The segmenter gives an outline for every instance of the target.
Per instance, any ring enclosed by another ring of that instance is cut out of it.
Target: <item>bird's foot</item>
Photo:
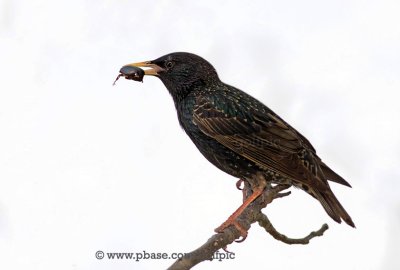
[[[214,231],[218,233],[222,233],[226,228],[232,225],[239,231],[241,238],[242,239],[236,240],[234,241],[238,243],[245,241],[244,240],[247,238],[248,232],[243,226],[241,226],[237,220],[231,220],[229,217],[224,223],[214,230]],[[224,250],[227,251],[225,246]]]
[[[236,183],[236,185],[237,189],[242,191],[243,199],[243,203],[249,195],[249,190],[250,189],[246,188],[246,183],[247,183],[245,179],[239,179]]]
[[[243,190],[242,183],[243,185],[244,181],[243,179],[239,179],[236,183],[236,186],[238,190]]]
[[[238,218],[248,206],[262,194],[266,186],[266,181],[261,181],[258,186],[253,189],[253,193],[245,199],[243,203],[225,222],[214,231],[218,233],[219,233],[223,232],[226,228],[232,225],[237,229],[242,237],[242,239],[235,241],[238,242],[242,242],[246,239],[247,235],[247,230],[241,226],[238,222]]]

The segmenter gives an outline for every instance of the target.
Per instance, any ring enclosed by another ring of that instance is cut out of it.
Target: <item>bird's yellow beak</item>
[[[142,68],[142,67],[147,68],[149,69],[144,69],[144,74],[147,75],[157,76],[160,74],[158,73],[165,70],[156,64],[152,63],[152,61],[145,61],[143,62],[133,63],[125,65],[124,67],[137,67]]]

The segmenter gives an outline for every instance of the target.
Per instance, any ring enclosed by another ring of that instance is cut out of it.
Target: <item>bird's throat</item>
[[[172,97],[174,101],[175,105],[176,105],[184,101],[189,94],[196,91],[199,87],[203,87],[205,84],[203,81],[199,80],[194,81],[190,82],[179,83],[179,84],[174,83],[170,83],[167,81],[163,81],[164,85],[165,85]]]

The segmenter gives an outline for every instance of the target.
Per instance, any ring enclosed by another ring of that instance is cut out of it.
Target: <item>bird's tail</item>
[[[327,179],[334,182],[350,187],[352,186],[343,178],[331,169],[324,163],[320,160],[319,165]]]
[[[323,192],[318,191],[314,191],[313,194],[320,202],[327,213],[332,219],[339,223],[343,220],[351,227],[355,227],[355,225],[352,220],[350,216],[343,207],[330,189],[328,188],[329,189]]]

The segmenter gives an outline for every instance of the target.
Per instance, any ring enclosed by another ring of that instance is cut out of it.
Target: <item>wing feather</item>
[[[319,177],[322,171],[318,169],[317,159],[314,156],[313,148],[308,147],[309,142],[303,140],[304,137],[278,117],[272,111],[262,112],[255,110],[246,110],[250,112],[244,116],[242,108],[234,108],[241,105],[228,100],[223,104],[230,106],[232,110],[224,110],[216,106],[214,101],[204,96],[200,96],[196,101],[193,114],[193,121],[205,135],[212,137],[225,146],[246,158],[256,163],[259,167],[269,169],[289,178],[324,189],[326,185],[325,177]],[[307,151],[307,163],[301,157],[302,151]],[[226,113],[226,111],[241,111],[241,114]]]

